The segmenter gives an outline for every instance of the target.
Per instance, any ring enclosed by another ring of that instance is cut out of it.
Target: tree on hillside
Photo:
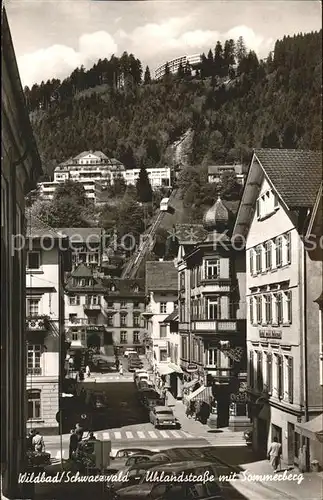
[[[146,85],[151,83],[151,77],[150,70],[148,66],[148,64],[145,69],[144,78],[144,85]]]
[[[235,43],[233,39],[230,39],[225,41],[223,53],[223,68],[224,76],[230,75],[229,74],[229,70],[234,66],[235,62]]]
[[[180,63],[177,71],[177,77],[180,79],[182,79],[185,75],[184,69],[182,63]]]
[[[223,51],[222,46],[220,41],[218,41],[215,48],[214,53],[214,75],[221,77],[224,75],[224,68]]]
[[[185,65],[184,72],[185,77],[191,77],[192,75],[192,69],[190,63],[187,61]]]
[[[60,203],[63,198],[74,199],[75,203],[81,206],[87,204],[88,201],[86,197],[85,190],[82,184],[71,180],[68,180],[59,184],[56,189],[53,200],[56,204]]]
[[[239,65],[243,59],[247,56],[247,51],[244,40],[242,36],[240,36],[237,41],[236,43],[235,54],[237,64]]]
[[[141,167],[139,174],[139,176],[136,183],[137,197],[138,200],[143,203],[147,203],[152,201],[152,190],[147,171],[145,167]]]
[[[122,174],[118,173],[114,178],[113,180],[113,184],[110,185],[108,189],[109,190],[109,194],[113,197],[124,195],[124,194],[126,190],[126,183],[124,178]]]

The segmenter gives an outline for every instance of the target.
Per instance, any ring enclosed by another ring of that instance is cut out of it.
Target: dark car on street
[[[142,499],[169,500],[224,500],[223,493],[218,478],[217,472],[213,463],[204,461],[196,463],[196,461],[186,461],[183,462],[160,464],[152,468],[138,468],[138,473],[142,476],[138,484],[126,486],[114,491],[113,500],[138,500]],[[165,476],[179,475],[182,473],[186,476],[192,474],[202,477],[208,472],[210,480],[189,482],[185,481],[179,482],[166,480]],[[163,472],[165,480],[155,481],[150,480],[147,476],[148,471],[152,477],[156,473],[161,477]]]
[[[143,364],[141,360],[139,359],[130,357],[128,360],[128,371],[130,372],[134,372],[136,369],[144,367],[143,366]]]

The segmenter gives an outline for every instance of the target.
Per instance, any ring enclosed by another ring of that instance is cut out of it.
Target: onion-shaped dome
[[[229,219],[229,212],[223,203],[219,195],[217,200],[211,208],[207,210],[203,218],[203,225],[205,229],[209,231],[216,230],[220,230],[222,231],[228,227]]]

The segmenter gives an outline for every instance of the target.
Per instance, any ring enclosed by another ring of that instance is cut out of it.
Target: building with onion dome
[[[185,241],[179,241],[179,250],[177,264],[179,275],[179,331],[181,335],[181,368],[188,376],[183,388],[183,398],[189,401],[197,400],[209,404],[213,401],[213,424],[219,427],[229,427],[239,430],[250,422],[247,416],[247,403],[245,390],[246,380],[246,318],[245,295],[245,253],[233,248],[230,236],[233,215],[225,202],[218,198],[212,207],[206,211],[203,220],[203,226],[199,227],[200,239],[189,246]]]

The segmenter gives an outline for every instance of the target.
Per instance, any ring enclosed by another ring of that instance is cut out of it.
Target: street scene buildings
[[[152,76],[135,55],[112,44],[110,60],[101,51],[102,44],[82,35],[71,74],[56,73],[22,88],[21,79],[27,71],[20,54],[19,71],[6,13],[3,8],[2,94],[1,255],[1,499],[78,500],[95,496],[103,500],[141,499],[258,500],[321,498],[323,455],[323,251],[321,122],[315,112],[322,102],[317,100],[319,67],[315,57],[319,35],[312,20],[305,34],[295,35],[298,24],[278,37],[276,44],[262,57],[235,34],[240,26],[221,32],[188,31],[173,39],[172,26],[182,25],[174,17],[159,30],[161,64]],[[194,481],[149,480],[147,474],[195,474]],[[120,29],[115,36],[130,44],[141,37],[142,26],[136,26],[132,36]],[[81,64],[84,48],[90,53],[99,45],[101,53]],[[220,40],[208,51],[204,41],[217,32]],[[52,481],[59,474],[87,480]],[[159,26],[146,10],[149,26]],[[93,20],[103,7],[93,6]],[[168,45],[161,42],[163,30],[167,32]],[[116,474],[126,474],[127,480],[116,479]],[[17,9],[8,7],[14,21]],[[34,481],[36,474],[49,480]]]

